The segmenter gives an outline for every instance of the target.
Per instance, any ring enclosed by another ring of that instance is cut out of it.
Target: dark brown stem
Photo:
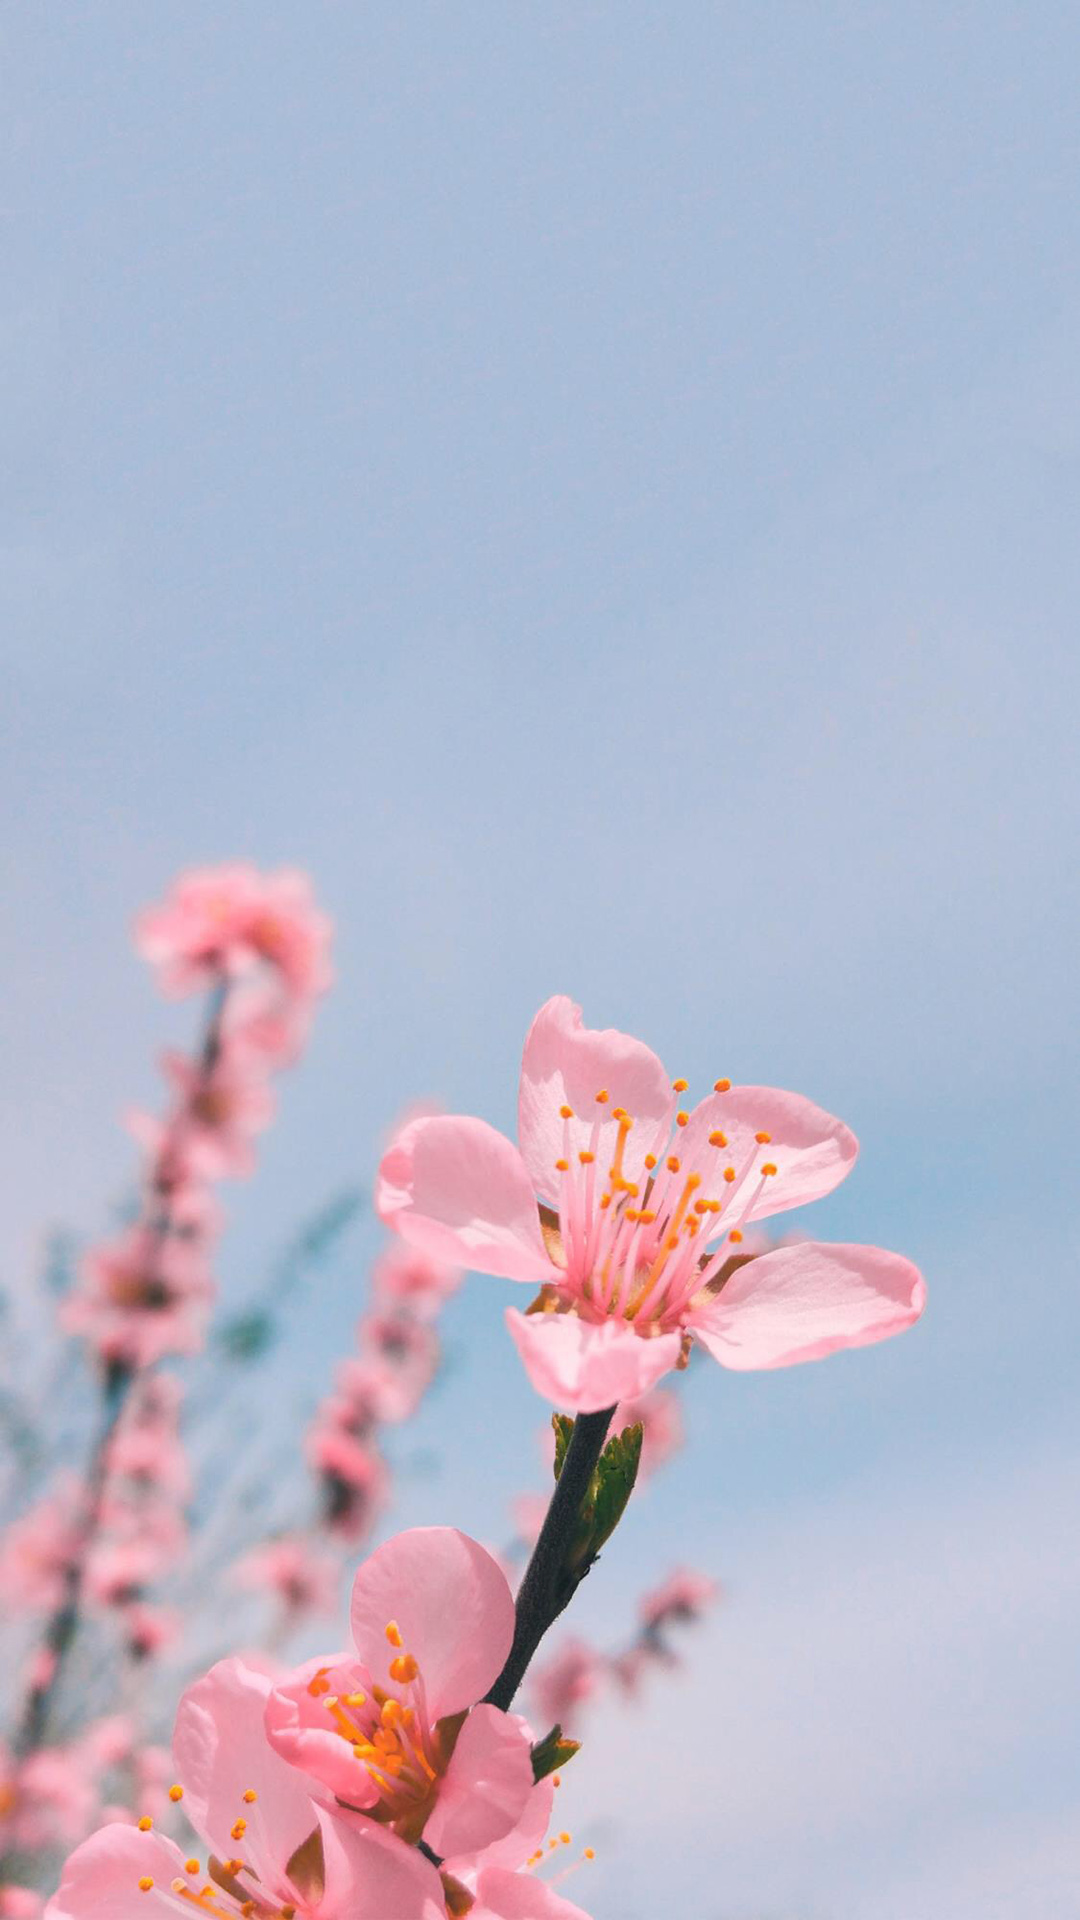
[[[542,1638],[570,1601],[589,1567],[572,1568],[569,1558],[580,1511],[602,1451],[615,1409],[577,1415],[558,1481],[517,1597],[514,1640],[504,1667],[486,1697],[486,1703],[508,1710]]]

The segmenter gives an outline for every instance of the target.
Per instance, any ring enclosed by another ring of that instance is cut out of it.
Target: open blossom
[[[445,1920],[440,1878],[428,1860],[372,1822],[351,1825],[312,1803],[302,1776],[278,1758],[265,1740],[263,1721],[270,1682],[262,1673],[237,1658],[220,1663],[182,1697],[174,1737],[174,1757],[185,1813],[210,1855],[205,1865],[153,1829],[147,1817],[138,1827],[110,1824],[78,1847],[66,1863],[60,1890],[47,1905],[46,1920],[155,1920],[164,1913],[190,1920],[191,1911],[218,1920],[382,1920]]]
[[[535,1388],[564,1411],[594,1412],[647,1391],[699,1341],[723,1365],[742,1370],[785,1366],[884,1339],[914,1323],[925,1305],[925,1283],[909,1260],[874,1247],[812,1243],[781,1246],[725,1275],[722,1271],[750,1224],[829,1194],[852,1168],[858,1145],[846,1126],[799,1095],[767,1087],[733,1086],[724,1078],[691,1110],[678,1105],[687,1083],[669,1080],[659,1059],[642,1043],[617,1031],[586,1029],[578,1006],[559,995],[542,1006],[525,1041],[519,1096],[519,1149],[486,1122],[466,1116],[425,1116],[406,1124],[382,1160],[377,1196],[380,1213],[407,1241],[435,1257],[541,1287],[533,1312],[507,1311],[507,1323]]]
[[[514,1604],[504,1574],[483,1547],[452,1528],[414,1528],[385,1543],[361,1566],[354,1582],[351,1611],[353,1650],[314,1660],[275,1685],[268,1699],[265,1729],[277,1753],[310,1776],[312,1787],[329,1801],[366,1813],[412,1842],[421,1838],[443,1858],[488,1846],[517,1825],[532,1791],[531,1736],[525,1721],[480,1702],[505,1663],[514,1634]]]
[[[332,924],[314,905],[310,883],[304,873],[287,869],[265,875],[247,864],[233,863],[183,873],[164,903],[141,913],[135,930],[139,951],[158,968],[164,990],[177,995],[213,984],[221,977],[240,978],[263,966],[276,971],[291,994],[308,998],[330,985],[329,948]]]

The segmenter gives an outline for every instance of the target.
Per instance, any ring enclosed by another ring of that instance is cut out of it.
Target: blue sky
[[[114,5],[7,19],[3,611],[5,1276],[26,1286],[45,1223],[97,1231],[132,1165],[117,1113],[155,1095],[154,1052],[184,1021],[159,1005],[126,941],[130,915],[184,864],[237,855],[307,866],[338,925],[339,979],[252,1185],[231,1195],[224,1282],[242,1298],[299,1214],[369,1170],[387,1119],[419,1092],[511,1125],[521,1036],[547,993],[570,991],[592,1021],[636,1030],[695,1085],[721,1074],[797,1087],[847,1118],[864,1144],[853,1179],[805,1224],[825,1237],[879,1240],[920,1260],[932,1293],[923,1327],[888,1348],[758,1380],[697,1367],[685,1383],[693,1446],[622,1532],[581,1598],[588,1631],[621,1633],[651,1569],[690,1555],[727,1579],[731,1597],[666,1701],[630,1727],[599,1720],[574,1793],[604,1845],[591,1896],[599,1920],[632,1920],[672,1891],[705,1920],[984,1920],[1077,1913],[1076,1762],[1062,1731],[1074,1717],[1076,1235],[1064,1207],[1075,1113],[1075,741],[1080,278],[1076,265],[1076,24],[1055,9],[998,4],[457,6]],[[537,1417],[501,1331],[502,1283],[473,1280],[450,1325],[460,1362],[416,1442],[445,1448],[441,1475],[408,1483],[403,1514],[499,1534],[505,1510],[478,1464],[497,1432],[510,1494],[530,1467]],[[347,1332],[374,1235],[361,1229],[309,1335],[313,1374]]]

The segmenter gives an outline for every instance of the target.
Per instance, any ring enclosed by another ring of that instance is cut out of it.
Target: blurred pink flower
[[[39,1748],[20,1763],[0,1748],[0,1853],[10,1848],[33,1851],[61,1843],[70,1844],[88,1829],[97,1804],[91,1759],[76,1747]]]
[[[461,1267],[433,1259],[397,1237],[387,1245],[375,1261],[371,1275],[372,1294],[376,1304],[389,1310],[404,1307],[423,1320],[434,1318],[461,1284],[463,1276]]]
[[[741,1370],[785,1366],[884,1339],[909,1327],[924,1309],[925,1283],[910,1261],[877,1248],[813,1243],[781,1247],[722,1275],[749,1224],[825,1196],[847,1175],[858,1147],[846,1126],[797,1094],[722,1081],[691,1111],[676,1108],[686,1082],[670,1083],[659,1059],[641,1042],[614,1030],[587,1030],[576,1005],[559,995],[542,1006],[526,1039],[519,1095],[519,1150],[484,1121],[459,1115],[414,1119],[400,1132],[380,1166],[377,1201],[381,1216],[429,1256],[542,1287],[535,1313],[506,1312],[509,1328],[535,1389],[564,1411],[595,1411],[643,1393],[686,1357],[695,1338],[723,1365]]]
[[[211,985],[220,977],[238,978],[263,965],[275,970],[291,994],[306,998],[325,990],[331,980],[329,953],[332,924],[314,905],[310,881],[304,873],[289,868],[265,875],[250,865],[235,863],[186,872],[177,880],[165,902],[140,914],[136,927],[136,943],[141,954],[157,968],[164,990],[175,995]]]
[[[260,1545],[244,1556],[234,1567],[234,1577],[240,1585],[255,1589],[265,1589],[279,1601],[288,1615],[295,1617],[308,1614],[325,1615],[333,1613],[337,1606],[340,1581],[340,1567],[336,1557],[323,1551],[309,1539],[298,1536],[286,1536]]]
[[[573,1734],[575,1723],[575,1710],[580,1709],[597,1691],[603,1672],[604,1661],[589,1644],[577,1637],[563,1641],[556,1655],[531,1667],[528,1679],[529,1690],[538,1718],[545,1727],[557,1723]]]
[[[77,1286],[61,1303],[60,1318],[65,1331],[87,1337],[103,1358],[135,1368],[148,1367],[169,1353],[192,1354],[200,1349],[215,1289],[200,1248],[176,1236],[141,1224],[126,1230],[119,1238],[91,1249],[84,1257]]]
[[[639,1613],[646,1627],[655,1630],[672,1622],[689,1623],[699,1619],[705,1607],[717,1598],[720,1590],[717,1581],[688,1569],[678,1569],[660,1586],[643,1596],[639,1604]]]
[[[62,1600],[69,1571],[79,1556],[82,1535],[81,1522],[82,1492],[74,1477],[66,1476],[56,1487],[10,1525],[0,1537],[0,1595],[9,1607],[29,1610],[52,1611]]]

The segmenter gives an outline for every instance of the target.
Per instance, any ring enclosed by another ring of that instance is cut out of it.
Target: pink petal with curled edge
[[[446,1912],[438,1870],[416,1849],[369,1821],[345,1821],[320,1810],[317,1817],[322,1834],[325,1880],[323,1896],[319,1904],[319,1920],[377,1920],[445,1920]]]
[[[474,1540],[452,1528],[432,1527],[406,1530],[377,1549],[360,1567],[354,1583],[351,1607],[352,1632],[359,1659],[380,1686],[400,1694],[403,1688],[388,1673],[397,1649],[388,1642],[385,1629],[393,1621],[398,1626],[403,1648],[418,1661],[429,1720],[433,1721],[466,1708],[482,1698],[506,1662],[514,1632],[514,1603],[505,1575],[492,1556]]]
[[[315,1824],[313,1804],[305,1777],[274,1752],[265,1734],[265,1712],[271,1681],[238,1657],[222,1660],[182,1695],[172,1740],[177,1776],[184,1789],[184,1812],[215,1854],[227,1859],[237,1853],[230,1829],[239,1816],[249,1820],[242,1856],[281,1900],[289,1897],[284,1868],[295,1849],[312,1833]],[[249,1788],[257,1793],[257,1806],[249,1808],[242,1797]]]
[[[169,1838],[154,1832],[142,1833],[134,1826],[114,1824],[104,1827],[75,1849],[64,1865],[60,1888],[45,1908],[45,1920],[152,1920],[164,1911],[174,1915],[177,1903],[169,1891],[172,1879],[184,1876],[184,1854]],[[145,1892],[137,1884],[144,1876],[153,1880],[154,1888]]]
[[[838,1350],[875,1343],[903,1331],[920,1317],[926,1301],[926,1286],[917,1268],[903,1256],[873,1247],[810,1242],[774,1250],[747,1263],[731,1276],[715,1303],[692,1316],[693,1333],[722,1365],[735,1370],[770,1369],[822,1358]]]
[[[423,1836],[442,1858],[474,1852],[505,1838],[519,1824],[533,1789],[530,1733],[524,1721],[488,1705],[477,1705],[465,1720]]]
[[[550,1201],[558,1198],[559,1177],[554,1164],[564,1153],[564,1122],[559,1109],[568,1104],[575,1117],[568,1122],[571,1152],[590,1149],[595,1121],[602,1122],[596,1148],[601,1164],[607,1164],[613,1152],[619,1128],[612,1111],[620,1107],[635,1120],[624,1150],[623,1165],[627,1178],[636,1179],[642,1173],[645,1154],[656,1149],[658,1136],[666,1140],[674,1116],[674,1095],[663,1064],[645,1044],[615,1029],[594,1030],[583,1027],[581,1009],[565,995],[551,998],[537,1013],[525,1043],[519,1091],[519,1138],[522,1156],[537,1192]],[[597,1103],[599,1091],[607,1092],[607,1102]]]
[[[573,1413],[598,1411],[646,1391],[677,1364],[682,1342],[678,1331],[650,1338],[637,1334],[625,1320],[612,1318],[599,1323],[586,1322],[573,1313],[540,1313],[528,1315],[507,1308],[506,1322],[534,1389],[561,1410]]]
[[[470,1920],[591,1920],[583,1910],[566,1900],[533,1874],[492,1867],[481,1871],[477,1884],[477,1903],[470,1911]]]
[[[692,1111],[678,1148],[684,1167],[699,1170],[705,1175],[701,1196],[720,1198],[725,1204],[721,1219],[742,1217],[747,1200],[761,1186],[750,1216],[755,1221],[826,1196],[845,1178],[857,1158],[858,1141],[844,1123],[800,1095],[769,1087],[734,1086],[725,1094],[711,1094]],[[734,1167],[740,1182],[734,1192],[722,1178],[726,1167]],[[723,1148],[709,1147],[709,1135],[722,1131],[727,1143]],[[760,1167],[774,1164],[778,1171],[761,1184]],[[761,1131],[771,1136],[761,1143],[755,1137]]]
[[[359,1809],[375,1804],[380,1796],[374,1777],[354,1755],[349,1741],[341,1735],[324,1703],[326,1694],[311,1695],[310,1683],[318,1673],[325,1672],[330,1694],[337,1699],[355,1692],[370,1693],[370,1677],[349,1652],[309,1661],[273,1686],[265,1702],[265,1736],[277,1755],[307,1778],[309,1790],[318,1797],[338,1798]]]
[[[483,1121],[472,1117],[438,1115],[415,1118],[398,1134],[382,1160],[377,1176],[376,1205],[383,1220],[424,1253],[474,1270],[534,1284],[557,1277],[543,1244],[533,1186],[518,1151],[507,1138]]]

